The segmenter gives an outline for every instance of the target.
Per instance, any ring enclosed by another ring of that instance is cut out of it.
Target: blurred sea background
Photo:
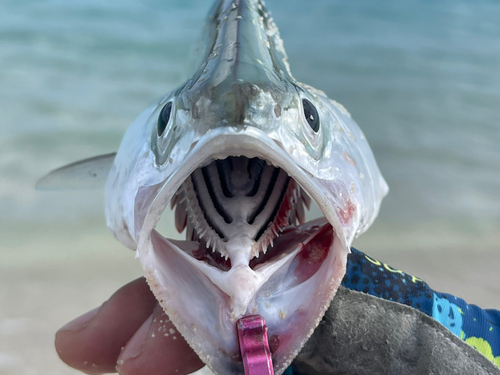
[[[116,151],[129,124],[157,97],[179,86],[193,71],[189,61],[212,1],[202,0],[101,0],[2,0],[0,8],[0,374],[77,374],[59,361],[53,347],[53,335],[59,326],[103,301],[122,284],[142,274],[132,252],[120,245],[106,229],[103,208],[103,190],[40,192],[34,191],[35,182],[48,171],[79,159]],[[345,106],[364,131],[391,190],[373,227],[354,243],[360,250],[426,280],[436,290],[453,293],[481,306],[500,308],[500,3],[493,1],[442,0],[438,2],[416,1],[267,0],[267,5],[280,29],[295,78],[322,90]]]

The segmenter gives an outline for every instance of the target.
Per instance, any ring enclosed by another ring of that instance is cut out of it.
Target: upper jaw
[[[299,167],[289,154],[283,149],[279,139],[273,139],[266,133],[252,126],[245,126],[241,127],[221,127],[213,129],[192,144],[188,153],[187,151],[180,161],[174,160],[173,164],[178,166],[163,181],[151,187],[142,187],[152,191],[148,196],[148,204],[140,214],[135,214],[135,226],[136,242],[139,248],[155,227],[162,214],[184,181],[198,168],[218,159],[224,159],[230,156],[244,156],[248,158],[260,158],[283,170],[297,182],[300,186],[319,207],[327,219],[335,229],[342,244],[347,247],[348,239],[343,234],[342,226],[336,211],[328,197],[331,192],[327,190],[321,180]]]

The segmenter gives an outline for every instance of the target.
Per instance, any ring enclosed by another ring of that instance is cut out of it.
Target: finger
[[[63,327],[56,334],[55,343],[56,349],[61,359],[70,366],[89,374],[100,374],[115,371],[116,362],[121,350],[145,321],[153,312],[156,301],[144,279],[140,278],[122,287],[107,301],[100,307],[93,310],[74,320]]]
[[[159,305],[157,305],[151,317],[143,324],[123,350],[118,359],[118,364],[117,369],[121,375],[166,375],[175,374],[177,375],[188,374],[197,370],[204,366],[203,362],[197,356],[177,330]]]

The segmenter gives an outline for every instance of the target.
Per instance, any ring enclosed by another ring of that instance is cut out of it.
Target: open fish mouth
[[[266,321],[275,370],[279,372],[287,367],[316,327],[334,295],[345,271],[346,248],[329,222],[322,218],[305,224],[305,211],[320,192],[311,188],[312,177],[298,167],[288,163],[283,155],[265,159],[262,145],[236,153],[230,148],[213,154],[202,152],[204,147],[213,147],[212,141],[196,146],[190,155],[205,155],[188,158],[191,171],[186,174],[184,168],[175,173],[163,185],[150,187],[154,193],[139,194],[137,199],[143,202],[146,195],[154,194],[140,237],[138,252],[147,280],[159,302],[195,351],[214,372],[224,374],[244,374],[237,338],[236,321],[245,315],[261,315]],[[186,241],[166,239],[152,225],[169,206],[175,211],[175,225],[178,232],[186,231]],[[300,178],[309,181],[308,192]],[[156,216],[154,222],[147,222],[151,216]],[[275,150],[280,148],[273,141]],[[183,178],[175,177],[182,172]],[[162,210],[155,207],[161,203]]]
[[[200,249],[192,254],[196,259],[201,260],[221,270],[227,271],[232,267],[227,248],[228,244],[236,239],[240,241],[244,237],[251,243],[250,266],[253,269],[260,264],[277,256],[274,246],[274,241],[287,226],[305,223],[305,209],[310,209],[311,199],[285,171],[272,165],[261,159],[242,156],[213,161],[209,165],[197,169],[182,185],[171,202],[172,209],[175,209],[175,227],[180,233],[186,228],[186,239],[200,243]]]

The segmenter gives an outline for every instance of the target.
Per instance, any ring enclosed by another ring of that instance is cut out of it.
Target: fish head
[[[335,294],[344,274],[349,247],[354,237],[368,228],[376,216],[387,189],[364,135],[345,109],[320,91],[296,81],[291,74],[277,28],[260,1],[221,0],[217,3],[208,18],[205,31],[208,48],[202,55],[203,62],[195,74],[176,90],[162,97],[139,116],[126,133],[106,184],[106,213],[108,226],[122,243],[136,251],[152,291],[175,325],[204,362],[216,373],[243,374],[236,330],[236,320],[248,315],[261,315],[266,321],[275,371],[280,374],[290,363],[316,327]],[[163,237],[155,228],[168,206],[174,209],[177,229],[186,232],[186,241],[175,241]],[[304,211],[313,199],[327,219],[305,223]]]

